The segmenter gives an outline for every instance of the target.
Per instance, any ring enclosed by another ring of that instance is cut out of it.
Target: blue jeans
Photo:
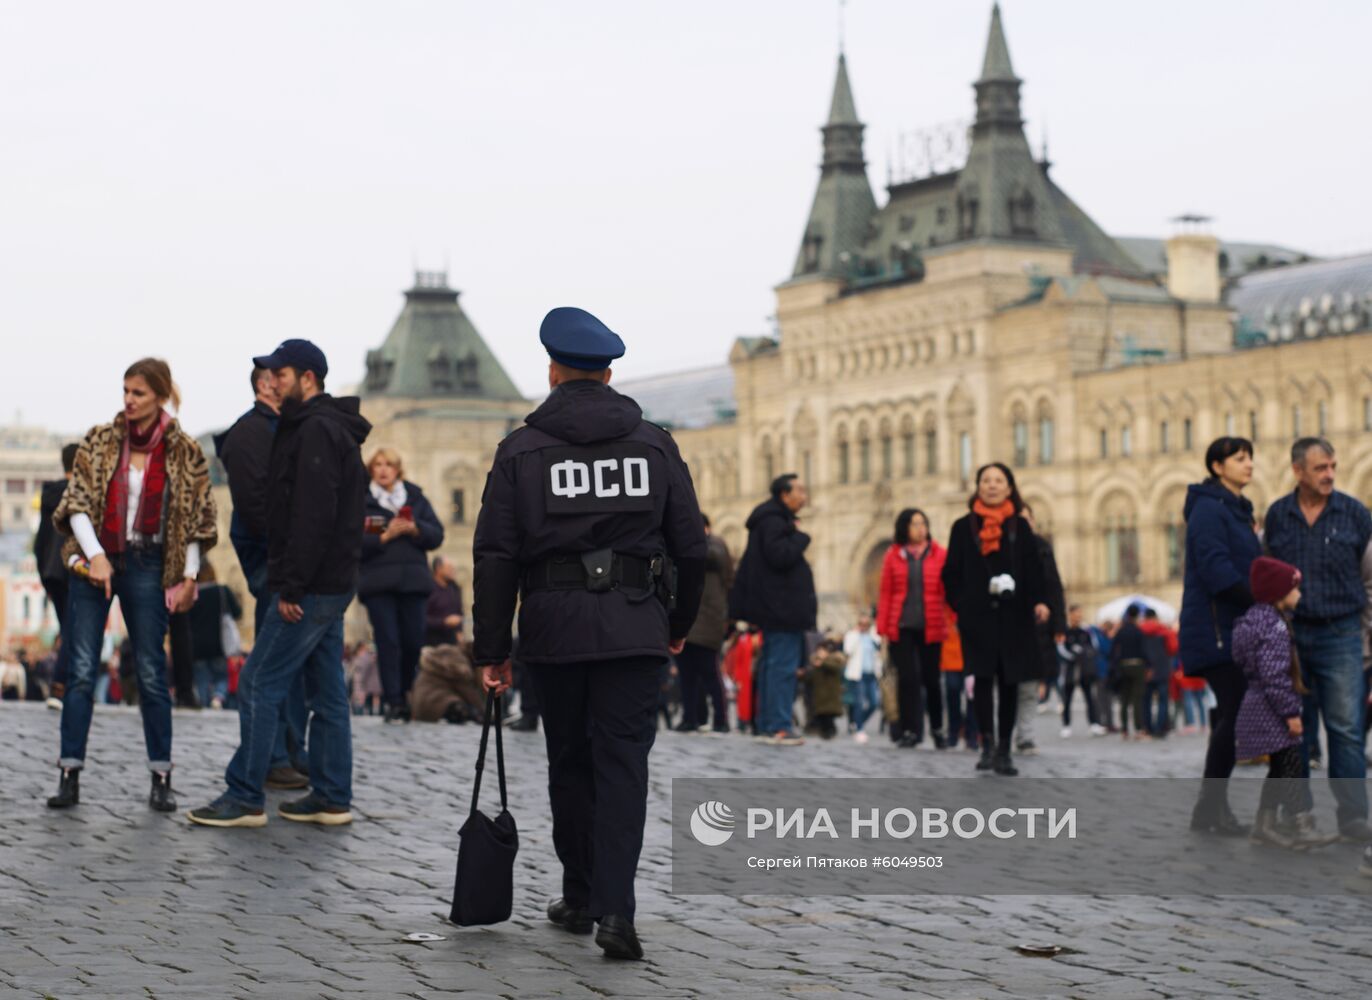
[[[210,659],[199,659],[193,663],[193,675],[198,701],[203,708],[209,708],[212,698],[218,697],[222,704],[227,698],[228,677],[226,661],[222,656]]]
[[[303,671],[283,702],[281,716],[274,742],[271,767],[292,766],[303,773],[307,768],[306,732],[308,723],[308,712],[305,702]],[[273,603],[268,584],[268,552],[265,544],[254,540],[231,536],[233,544],[250,591],[255,601],[254,643],[262,632],[267,610]]]
[[[1311,694],[1324,718],[1328,742],[1327,758],[1329,779],[1337,804],[1337,817],[1340,825],[1368,818],[1368,799],[1366,787],[1366,760],[1364,756],[1364,730],[1366,683],[1362,669],[1360,615],[1353,614],[1326,624],[1312,624],[1296,620],[1294,629],[1297,649],[1305,674],[1311,682]],[[1307,761],[1308,766],[1308,744],[1302,743]]]
[[[1147,730],[1154,735],[1164,735],[1168,732],[1170,719],[1170,676],[1160,677],[1146,682],[1145,693],[1145,717]]]
[[[865,674],[858,680],[845,680],[846,700],[850,704],[851,719],[856,730],[861,731],[872,714],[879,705],[879,696],[878,681],[875,674]]]
[[[759,671],[759,703],[756,713],[758,734],[773,735],[779,732],[791,732],[797,681],[797,671],[801,665],[804,652],[804,633],[765,631],[756,669]]]
[[[264,624],[239,678],[240,745],[226,771],[229,797],[250,808],[261,808],[264,801],[263,786],[269,769],[282,707],[293,685],[303,676],[312,719],[309,744],[309,773],[313,790],[330,805],[349,807],[351,803],[352,759],[350,706],[343,670],[343,615],[353,595],[307,595],[300,601],[305,617],[292,625],[280,617],[275,596],[271,594]]]
[[[172,721],[164,643],[169,622],[162,579],[162,551],[160,545],[128,551],[123,557],[113,559],[112,591],[119,599],[135,658],[135,673],[140,692],[139,703],[150,770],[159,771],[171,769]],[[61,767],[83,767],[93,708],[93,694],[101,664],[103,638],[111,602],[102,591],[82,580],[74,580],[70,589],[64,645],[70,645],[69,674],[61,718]]]
[[[1185,725],[1206,727],[1207,723],[1207,711],[1205,707],[1205,692],[1200,690],[1194,690],[1182,689],[1182,704]]]

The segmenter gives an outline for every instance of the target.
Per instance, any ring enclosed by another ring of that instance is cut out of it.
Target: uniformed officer
[[[550,356],[548,399],[500,444],[486,486],[474,537],[474,657],[487,687],[503,693],[511,685],[511,623],[519,596],[519,656],[537,685],[546,736],[554,846],[564,869],[562,895],[548,907],[549,920],[572,933],[587,934],[599,923],[596,942],[610,958],[642,958],[643,951],[634,929],[634,879],[642,844],[648,785],[647,757],[655,738],[660,671],[670,652],[679,652],[696,615],[703,585],[706,538],[690,474],[668,432],[644,420],[638,404],[609,387],[611,362],[624,354],[624,342],[593,315],[578,308],[556,308],[544,319],[539,336]]]

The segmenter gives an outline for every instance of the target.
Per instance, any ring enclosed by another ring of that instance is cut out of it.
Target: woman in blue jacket
[[[410,719],[408,696],[413,683],[425,627],[424,613],[427,598],[434,585],[428,563],[428,553],[442,545],[445,530],[418,486],[404,481],[401,457],[390,448],[377,449],[368,464],[371,481],[365,509],[367,524],[361,557],[358,596],[367,609],[373,632],[385,708],[385,722]]]
[[[1247,686],[1242,671],[1233,661],[1231,638],[1234,621],[1254,603],[1248,584],[1250,565],[1262,552],[1251,502],[1241,494],[1253,476],[1253,444],[1245,438],[1221,437],[1206,449],[1207,480],[1189,487],[1183,514],[1186,522],[1185,571],[1179,636],[1181,657],[1187,676],[1204,676],[1216,698],[1205,765],[1203,787],[1191,820],[1192,830],[1232,836],[1247,834],[1227,804],[1227,782],[1235,763],[1235,721]]]

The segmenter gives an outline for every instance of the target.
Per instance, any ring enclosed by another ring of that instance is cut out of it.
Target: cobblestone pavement
[[[638,927],[648,953],[643,964],[606,961],[588,938],[569,936],[545,923],[543,907],[559,886],[547,812],[541,736],[507,733],[512,803],[522,831],[514,919],[496,928],[458,930],[445,922],[457,841],[479,729],[472,726],[386,726],[367,718],[355,724],[357,823],[329,830],[274,819],[262,830],[211,830],[147,810],[140,723],[135,710],[98,709],[79,808],[62,814],[43,808],[54,787],[58,715],[39,706],[0,705],[6,759],[0,774],[0,995],[34,997],[555,997],[836,996],[877,997],[1286,997],[1303,990],[1330,997],[1367,996],[1372,989],[1372,904],[1367,897],[817,897],[674,897],[670,891],[670,778],[715,773],[737,776],[967,775],[974,759],[967,752],[897,751],[876,740],[774,748],[743,739],[661,733],[653,755],[652,799],[639,885]],[[1194,776],[1203,750],[1197,736],[1132,746],[1108,738],[1061,741],[1045,719],[1039,728],[1052,739],[1040,756],[1020,761],[1023,774],[1045,776]],[[177,711],[175,784],[184,811],[219,794],[223,766],[237,740],[236,715]],[[1052,943],[1071,951],[1051,960],[1022,957],[1013,948],[1019,943]],[[441,934],[445,940],[420,944],[403,940],[411,931]],[[1340,845],[1351,868],[1357,851]]]

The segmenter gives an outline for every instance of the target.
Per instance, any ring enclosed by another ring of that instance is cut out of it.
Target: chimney
[[[1197,215],[1183,215],[1172,220],[1180,228],[1166,243],[1168,291],[1176,298],[1186,302],[1213,303],[1220,301],[1221,279],[1219,264],[1219,240],[1204,229],[1210,218]]]

